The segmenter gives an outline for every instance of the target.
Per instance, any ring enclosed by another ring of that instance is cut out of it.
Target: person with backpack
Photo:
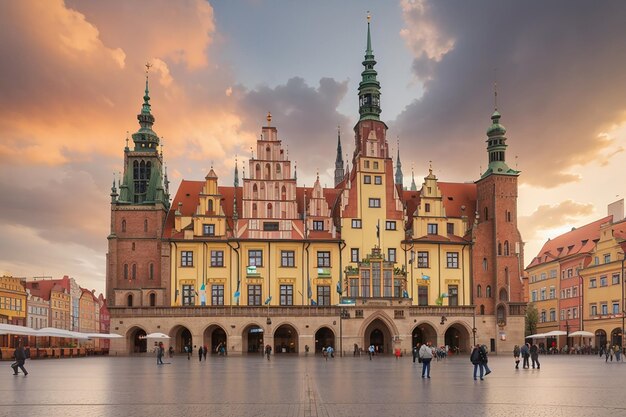
[[[481,352],[480,354],[481,347],[477,343],[474,347],[471,353],[470,358],[471,363],[474,365],[473,378],[475,380],[477,380],[477,371],[480,370],[480,379],[483,380],[484,372],[484,367],[481,360]]]
[[[491,371],[489,367],[488,366],[488,353],[486,345],[484,345],[484,344],[480,346],[480,357],[481,363],[485,370],[485,376],[491,373]]]
[[[13,368],[14,375],[18,375],[19,371],[18,372],[18,367],[21,369],[25,376],[29,375],[24,366],[26,358],[26,353],[21,338],[18,343],[18,347],[15,349],[14,356],[17,361],[10,366]]]

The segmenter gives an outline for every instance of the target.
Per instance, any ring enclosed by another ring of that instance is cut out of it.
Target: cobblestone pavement
[[[482,381],[473,381],[472,368],[467,356],[451,357],[440,362],[433,362],[430,379],[420,378],[421,365],[412,362],[412,358],[376,357],[370,362],[366,357],[349,357],[324,360],[319,357],[273,356],[270,362],[259,356],[229,357],[211,357],[201,363],[195,357],[176,356],[170,364],[157,366],[153,357],[113,358],[106,357],[27,361],[28,376],[13,376],[8,362],[0,362],[3,370],[0,374],[0,416],[208,416],[269,417],[444,416],[626,416],[626,398],[623,393],[626,380],[626,363],[607,363],[595,356],[541,356],[542,370],[515,370],[512,357],[490,356],[491,374]]]

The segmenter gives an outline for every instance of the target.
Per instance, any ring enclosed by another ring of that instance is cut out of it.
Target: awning
[[[536,339],[539,338],[544,338],[547,336],[544,334],[533,334],[535,335],[526,336],[526,338]]]
[[[547,337],[565,336],[567,335],[567,331],[555,330],[544,334]]]
[[[115,333],[106,333],[108,334],[102,333],[88,333],[86,334],[89,338],[94,339],[113,339],[122,338],[124,337],[120,335]]]
[[[36,331],[35,335],[38,336],[59,337],[76,339],[85,340],[89,339],[89,336],[85,333],[76,332],[67,330],[54,328],[50,327],[46,327]]]
[[[593,337],[594,335],[594,333],[586,331],[576,331],[571,333],[570,332],[569,336],[576,336],[589,337]]]
[[[147,335],[142,337],[142,336],[139,337],[142,339],[169,339],[171,338],[167,335],[163,333],[151,333]]]
[[[24,335],[28,336],[33,335],[37,335],[38,331],[29,327],[7,324],[0,323],[0,334],[7,334]]]

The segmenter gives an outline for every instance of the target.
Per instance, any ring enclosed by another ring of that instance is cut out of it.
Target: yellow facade
[[[67,330],[70,330],[71,314],[71,299],[70,294],[64,291],[59,291],[52,289],[50,296],[50,311],[51,317],[50,321],[51,327]]]
[[[2,276],[0,279],[0,323],[7,323],[25,325],[27,309],[26,300],[27,294],[23,285],[24,279],[7,276]]]
[[[623,279],[624,255],[618,239],[614,236],[612,224],[608,223],[600,228],[600,238],[591,254],[591,263],[579,273],[583,279],[583,310],[584,330],[595,333],[598,345],[608,342],[612,344],[621,344],[624,309],[622,294],[624,290],[622,279]]]
[[[559,329],[558,303],[559,285],[559,261],[551,261],[553,262],[544,263],[526,270],[529,276],[529,302],[535,305],[538,312],[539,317],[537,325],[537,333],[544,333]]]

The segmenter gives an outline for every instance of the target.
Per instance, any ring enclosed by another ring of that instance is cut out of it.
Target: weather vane
[[[145,65],[146,69],[146,75],[149,71],[149,69],[154,65],[149,62],[148,61]]]
[[[371,20],[371,15],[369,9],[367,12],[367,18],[368,24]]]

